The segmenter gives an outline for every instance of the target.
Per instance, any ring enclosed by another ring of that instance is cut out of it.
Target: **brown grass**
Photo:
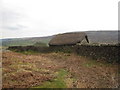
[[[3,52],[3,57],[2,55],[3,61],[3,69],[3,88],[28,88],[41,85],[45,82],[47,81],[50,82],[57,77],[55,73],[62,69],[63,69],[69,72],[69,73],[65,78],[67,87],[70,88],[113,88],[118,87],[118,81],[117,83],[118,77],[118,65],[114,65],[96,61],[91,60],[88,58],[83,57],[75,55],[76,54],[66,53],[54,53],[38,54],[24,55],[24,54],[8,51],[10,52]]]

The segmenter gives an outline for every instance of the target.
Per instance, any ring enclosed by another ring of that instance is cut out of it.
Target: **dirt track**
[[[19,53],[8,51],[7,52],[3,52],[2,60],[3,72],[3,88],[27,88],[39,86],[43,85],[46,81],[48,82],[52,82],[52,80],[57,78],[57,74],[55,74],[61,70],[65,70],[69,73],[64,77],[64,81],[65,83],[67,88],[117,88],[118,86],[118,66],[116,65],[108,64],[108,63],[91,60],[87,58],[78,56],[74,54],[64,53],[50,53],[44,54],[38,53],[40,54],[35,54],[27,55]]]

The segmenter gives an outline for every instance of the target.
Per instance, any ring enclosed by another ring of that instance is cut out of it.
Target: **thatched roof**
[[[50,47],[52,45],[74,45],[81,42],[83,39],[86,39],[88,43],[89,43],[86,33],[82,32],[75,32],[73,33],[69,33],[59,34],[54,37],[49,43]]]

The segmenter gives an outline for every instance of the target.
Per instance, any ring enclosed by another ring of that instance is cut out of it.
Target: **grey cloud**
[[[7,9],[3,9],[2,14],[0,14],[1,18],[2,17],[1,20],[2,18],[2,29],[6,30],[4,29],[11,30],[20,30],[24,28],[26,28],[26,26],[20,24],[21,18],[22,20],[22,15],[21,15],[18,13],[14,11]],[[2,16],[1,16],[1,15],[2,15]]]
[[[13,25],[15,26],[9,25],[10,26],[6,25],[2,27],[3,29],[12,30],[20,30],[24,28],[28,28],[26,26],[20,25]]]
[[[4,29],[15,30],[19,30],[19,28],[17,27],[4,27]]]

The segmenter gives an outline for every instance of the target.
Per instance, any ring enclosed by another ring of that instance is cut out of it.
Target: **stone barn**
[[[89,43],[88,37],[87,37],[86,33],[82,32],[70,32],[72,33],[67,33],[59,34],[54,36],[49,43],[49,46],[70,46],[77,45],[81,43],[83,42],[81,41],[87,41],[85,42]]]

